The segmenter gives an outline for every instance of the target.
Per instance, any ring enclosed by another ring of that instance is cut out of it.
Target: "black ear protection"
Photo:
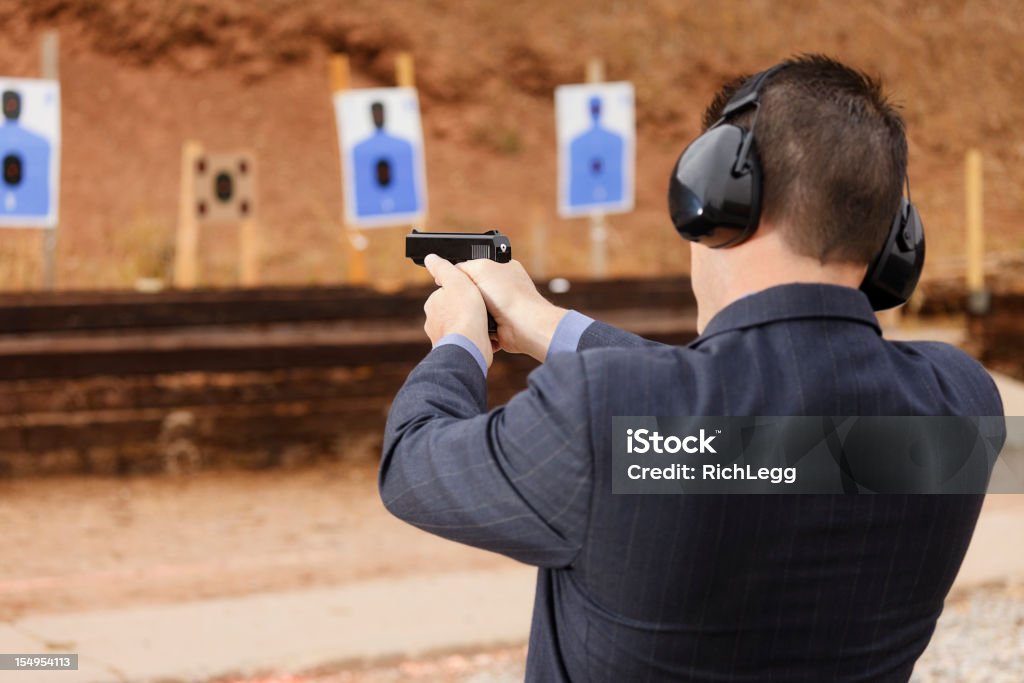
[[[669,211],[675,228],[683,238],[713,248],[733,247],[749,238],[757,230],[762,202],[762,173],[754,134],[761,90],[769,77],[786,66],[779,64],[752,77],[740,87],[725,106],[718,122],[690,144],[680,157],[671,176],[668,195]],[[869,266],[860,288],[867,296],[874,310],[893,308],[906,302],[915,289],[923,267],[925,252],[924,230],[919,213],[910,201],[908,184],[908,197],[903,198],[884,245]],[[729,118],[752,107],[754,111],[749,130],[727,122]]]

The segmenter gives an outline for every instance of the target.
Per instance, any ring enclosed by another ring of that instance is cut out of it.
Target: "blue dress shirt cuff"
[[[584,332],[595,320],[574,310],[570,310],[563,317],[558,324],[552,338],[546,358],[550,358],[553,353],[568,352],[576,352],[580,339]]]
[[[483,355],[479,348],[469,339],[465,336],[457,333],[453,333],[444,336],[434,345],[433,349],[446,344],[453,344],[462,348],[470,353],[479,366],[485,378],[487,374],[487,365]]]

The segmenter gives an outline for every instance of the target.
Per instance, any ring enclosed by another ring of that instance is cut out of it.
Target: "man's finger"
[[[448,261],[434,254],[428,254],[424,261],[424,265],[433,277],[437,285],[443,287],[452,287],[468,280],[468,276],[460,271]]]
[[[474,259],[457,264],[457,268],[467,274],[474,282],[478,281],[492,265],[498,265],[488,259]]]
[[[424,303],[423,307],[424,313],[429,316],[431,311],[432,307],[436,301],[436,298],[441,290],[436,290],[429,295]]]

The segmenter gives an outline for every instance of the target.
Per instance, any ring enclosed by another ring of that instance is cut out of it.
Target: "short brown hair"
[[[762,218],[787,226],[782,236],[795,252],[826,262],[837,261],[870,263],[883,244],[899,206],[907,165],[907,145],[903,120],[882,91],[880,81],[824,55],[803,55],[784,61],[785,67],[770,76],[762,88],[755,129],[755,139],[763,172]],[[733,93],[750,77],[746,76],[730,81],[719,91],[703,115],[704,130],[715,124]],[[730,118],[728,122],[749,128],[752,109]]]

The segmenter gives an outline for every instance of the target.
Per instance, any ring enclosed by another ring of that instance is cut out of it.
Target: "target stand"
[[[198,281],[198,233],[200,225],[238,224],[239,230],[239,282],[244,288],[259,284],[259,261],[258,232],[255,214],[255,167],[253,153],[246,151],[215,153],[205,151],[199,142],[189,141],[183,146],[181,193],[175,257],[174,283],[177,288],[194,288]]]

